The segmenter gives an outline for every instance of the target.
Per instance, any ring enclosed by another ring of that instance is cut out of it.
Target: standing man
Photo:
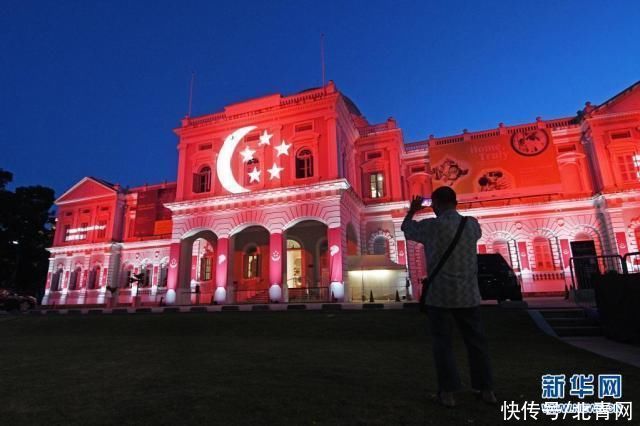
[[[481,326],[479,307],[481,299],[477,279],[477,242],[481,236],[481,230],[477,220],[469,216],[461,231],[459,240],[437,274],[431,281],[424,299],[433,341],[433,352],[438,382],[438,398],[441,404],[448,407],[455,407],[454,392],[462,388],[453,353],[452,342],[452,324],[454,320],[461,333],[468,352],[472,388],[479,393],[482,400],[490,404],[497,403],[493,390],[492,374],[486,340]],[[414,214],[424,208],[422,197],[417,196],[413,198],[401,228],[406,238],[424,244],[428,270],[434,270],[451,244],[463,217],[456,210],[457,203],[455,191],[446,185],[435,190],[432,194],[432,205],[436,218],[413,221]]]

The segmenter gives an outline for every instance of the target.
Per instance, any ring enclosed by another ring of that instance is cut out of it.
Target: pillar
[[[217,255],[216,258],[216,275],[215,279],[216,283],[216,289],[214,295],[214,299],[216,303],[225,303],[227,299],[227,293],[226,289],[227,283],[229,259],[229,237],[220,237],[218,240],[216,250]]]
[[[269,281],[270,285],[269,290],[269,298],[271,302],[278,302],[282,301],[282,272],[283,264],[282,260],[283,254],[283,236],[281,231],[279,231],[270,233],[270,247],[269,254],[270,252],[269,265]]]
[[[343,263],[342,242],[342,231],[340,227],[336,227],[334,228],[329,228],[327,232],[327,236],[329,252],[330,284],[330,295],[339,301],[344,301]]]
[[[169,262],[167,276],[167,290],[165,303],[170,304],[175,304],[177,300],[177,293],[179,277],[179,270],[180,248],[180,242],[173,242],[170,246]]]

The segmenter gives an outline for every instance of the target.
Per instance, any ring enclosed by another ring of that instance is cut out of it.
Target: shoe
[[[454,394],[451,392],[438,392],[437,397],[439,403],[444,406],[448,408],[453,408],[457,405],[454,398]]]
[[[493,391],[489,390],[484,390],[480,393],[480,397],[484,403],[491,405],[496,405],[498,402],[496,397]]]

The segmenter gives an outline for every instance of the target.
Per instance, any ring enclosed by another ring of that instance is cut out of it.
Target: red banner
[[[625,233],[623,232],[616,232],[615,235],[617,243],[619,253],[622,257],[628,253],[628,246]]]

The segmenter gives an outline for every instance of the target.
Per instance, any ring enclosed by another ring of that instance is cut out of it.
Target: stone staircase
[[[562,308],[560,309],[541,309],[539,312],[556,334],[560,337],[595,336],[600,336],[604,334],[597,318],[589,316],[586,310],[578,308]]]

